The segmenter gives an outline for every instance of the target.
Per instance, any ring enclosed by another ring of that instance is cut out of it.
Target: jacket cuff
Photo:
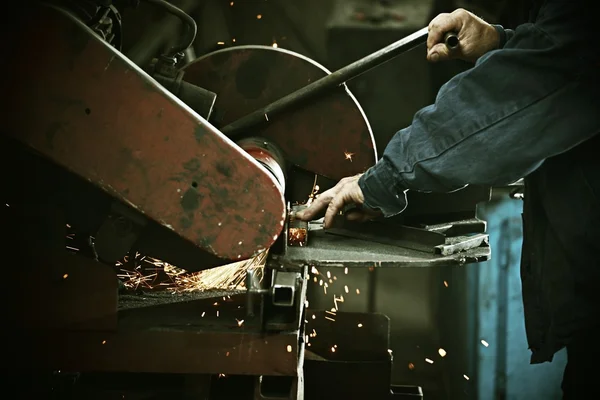
[[[496,30],[499,36],[499,44],[498,48],[501,49],[504,47],[508,40],[512,37],[513,31],[511,30],[506,29],[501,25],[496,24],[492,24],[492,25]]]
[[[400,180],[394,172],[388,161],[384,158],[362,175],[358,182],[364,197],[364,206],[372,209],[381,211],[385,217],[390,217],[398,214],[404,211],[407,205],[406,190],[402,185]]]

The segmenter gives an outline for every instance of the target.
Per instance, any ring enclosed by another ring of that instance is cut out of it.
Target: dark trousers
[[[599,328],[584,331],[576,335],[567,347],[567,365],[564,372],[562,385],[563,397],[564,400],[580,399],[600,399],[600,332]]]

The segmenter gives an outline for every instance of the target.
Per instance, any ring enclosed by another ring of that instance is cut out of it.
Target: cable
[[[196,37],[197,31],[197,25],[194,19],[182,10],[170,3],[164,0],[142,0],[146,2],[153,4],[165,9],[169,13],[179,18],[183,24],[187,26],[187,30],[186,35],[179,46],[174,46],[171,50],[172,55],[183,52],[192,45]]]

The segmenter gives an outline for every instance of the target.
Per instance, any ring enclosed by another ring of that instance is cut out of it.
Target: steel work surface
[[[448,256],[440,256],[433,254],[401,247],[329,234],[323,230],[309,231],[309,241],[307,247],[288,247],[285,255],[272,255],[272,262],[275,266],[278,263],[283,265],[304,264],[327,267],[422,267],[463,265],[468,263],[481,262],[490,259],[491,251],[490,247],[481,247]]]
[[[160,298],[178,297],[169,292],[152,294],[156,305],[139,308],[128,308],[119,312],[118,329],[105,331],[47,330],[21,332],[11,331],[11,346],[4,348],[2,356],[17,369],[33,365],[42,368],[70,371],[207,374],[293,376],[297,375],[300,348],[298,331],[271,333],[262,332],[255,322],[249,321],[244,313],[245,295],[214,298],[162,304]]]

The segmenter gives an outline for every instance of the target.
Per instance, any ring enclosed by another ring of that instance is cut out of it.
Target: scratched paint
[[[225,259],[247,258],[255,254],[257,246],[268,249],[281,232],[280,217],[285,211],[285,203],[271,176],[253,160],[146,75],[136,66],[115,50],[94,36],[90,30],[77,21],[50,8],[42,7],[43,12],[34,14],[26,21],[29,25],[7,40],[14,41],[13,52],[4,56],[22,61],[6,66],[3,94],[12,100],[0,110],[5,130],[17,139],[152,219],[208,252]],[[231,246],[232,238],[244,238],[241,246]]]

